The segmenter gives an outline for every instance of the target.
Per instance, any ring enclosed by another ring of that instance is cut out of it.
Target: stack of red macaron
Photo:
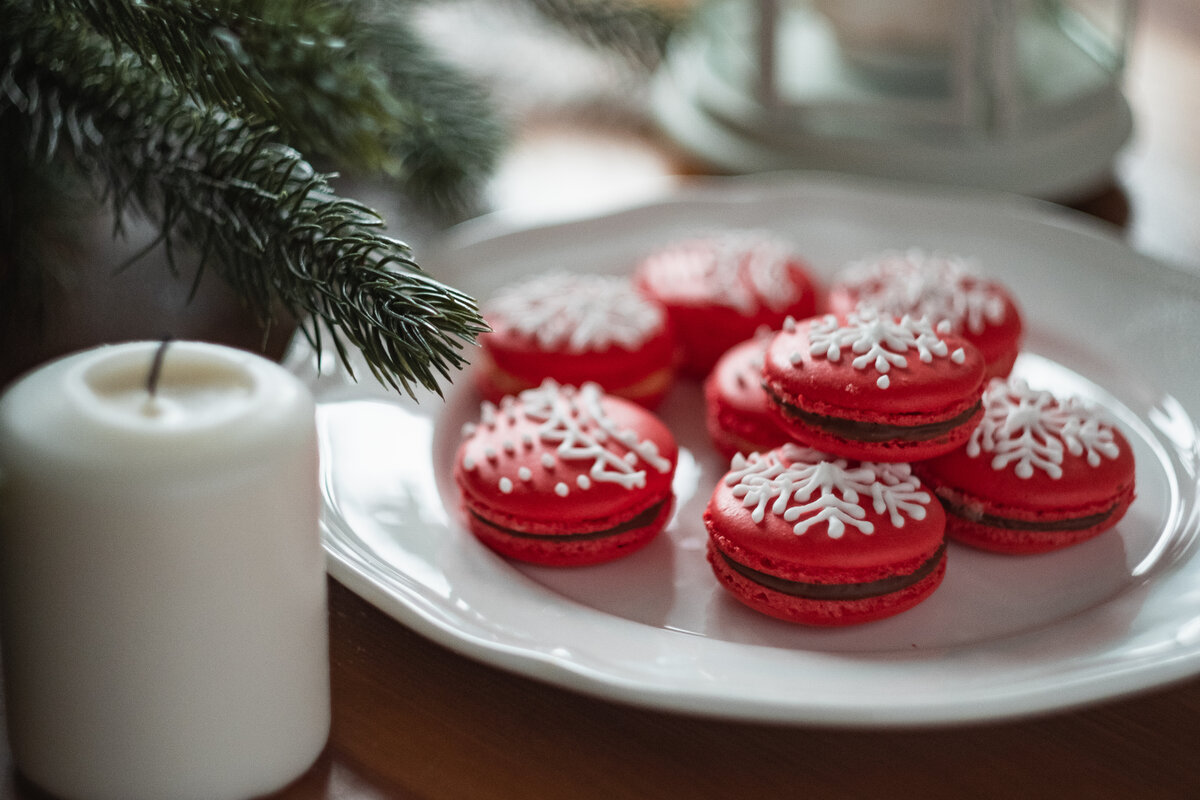
[[[670,518],[677,441],[653,411],[680,377],[704,377],[705,428],[714,447],[732,463],[715,487],[703,516],[711,568],[722,586],[747,606],[780,619],[814,625],[842,625],[881,619],[917,605],[936,590],[947,568],[947,538],[1000,553],[1036,553],[1079,543],[1115,525],[1134,499],[1134,459],[1128,441],[1097,409],[1008,377],[1022,345],[1022,318],[1010,293],[966,259],[916,250],[887,252],[852,263],[835,275],[823,300],[808,265],[794,247],[766,233],[741,231],[683,239],[650,254],[622,277],[551,273],[511,287],[483,307],[494,332],[485,335],[478,384],[487,399],[458,452],[455,470],[469,527],[482,542],[510,558],[562,566],[610,561],[645,545]]]

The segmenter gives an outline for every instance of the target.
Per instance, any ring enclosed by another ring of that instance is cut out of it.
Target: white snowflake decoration
[[[988,326],[1003,323],[1007,306],[1001,293],[981,276],[975,263],[954,255],[931,254],[915,248],[902,252],[890,252],[849,265],[842,273],[842,282],[858,290],[858,307],[896,316],[907,314],[926,317],[936,324],[946,320],[955,331],[967,330],[980,335]]]
[[[790,278],[789,269],[794,249],[787,243],[762,232],[746,231],[731,231],[718,236],[693,239],[665,249],[654,256],[655,268],[646,274],[654,290],[673,296],[683,296],[694,301],[719,303],[745,314],[753,314],[761,305],[776,311],[782,311],[800,299],[800,291]]]
[[[861,502],[869,498],[876,514],[886,514],[894,526],[903,528],[906,518],[922,520],[931,497],[912,474],[909,464],[862,462],[852,468],[846,459],[832,459],[810,448],[787,444],[777,450],[734,457],[725,481],[746,508],[752,508],[751,519],[760,524],[768,511],[793,524],[793,533],[803,535],[814,525],[825,523],[828,537],[840,539],[850,525],[868,536],[874,532],[874,524],[868,520]]]
[[[646,471],[639,462],[665,474],[672,469],[672,462],[661,455],[655,442],[640,439],[632,429],[622,428],[606,414],[600,402],[604,392],[597,384],[587,383],[578,388],[560,385],[549,378],[538,387],[521,392],[517,397],[505,397],[499,406],[486,402],[482,404],[480,425],[495,429],[498,418],[504,416],[514,423],[518,413],[537,423],[536,438],[555,445],[554,454],[544,453],[541,464],[546,469],[554,469],[556,458],[565,461],[592,461],[587,475],[579,475],[575,485],[584,491],[596,483],[615,483],[626,489],[640,488],[646,485]],[[510,454],[533,445],[532,436],[520,442],[505,440],[500,447]],[[555,494],[566,497],[571,490],[567,483],[561,482],[555,485]],[[507,493],[513,490],[512,478],[501,477],[500,490]],[[524,466],[517,474],[520,481],[529,481],[533,474]],[[486,458],[497,461],[501,455],[493,449],[484,453]],[[468,470],[474,468],[475,462],[463,462]],[[469,436],[478,429],[473,427],[465,431]]]
[[[563,348],[573,352],[599,350],[612,345],[635,349],[665,325],[665,315],[660,306],[641,296],[626,277],[555,272],[540,275],[519,284],[510,286],[495,295],[486,306],[485,314],[493,324],[508,327],[524,335],[535,337],[540,347]]]
[[[991,454],[992,469],[1003,470],[1012,463],[1017,477],[1028,480],[1038,468],[1056,480],[1063,475],[1062,466],[1066,454],[1084,457],[1090,466],[1098,467],[1104,458],[1114,459],[1120,454],[1112,427],[1101,420],[1095,410],[1075,396],[1059,401],[1051,392],[1030,389],[1024,380],[1017,378],[993,379],[983,396],[984,416],[965,447],[969,457],[978,457],[985,453]]]
[[[914,352],[921,362],[930,363],[934,358],[949,357],[956,363],[964,363],[965,354],[961,347],[952,351],[925,318],[902,317],[898,320],[868,309],[848,315],[846,323],[842,324],[835,315],[828,315],[811,321],[809,328],[809,349],[811,355],[824,358],[834,363],[840,362],[844,351],[848,351],[853,368],[861,370],[874,368],[880,375],[876,382],[880,389],[885,389],[891,384],[888,375],[892,368],[907,368],[909,351]],[[799,361],[798,353],[792,360]]]

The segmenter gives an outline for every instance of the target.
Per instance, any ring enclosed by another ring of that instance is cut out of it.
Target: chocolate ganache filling
[[[652,524],[667,501],[664,499],[642,511],[628,520],[606,529],[590,532],[558,534],[545,534],[533,533],[502,526],[482,516],[473,510],[469,511],[474,517],[495,530],[510,536],[535,539],[551,540],[559,542],[601,539],[638,529]]]
[[[1071,518],[1063,518],[1043,520],[1031,520],[1007,517],[987,513],[967,504],[957,502],[943,494],[935,492],[947,513],[960,518],[989,527],[1023,531],[1048,532],[1084,530],[1100,524],[1112,516],[1121,503],[1117,503],[1108,509],[1103,511]]]
[[[915,584],[934,572],[942,560],[946,547],[943,542],[932,556],[910,573],[867,582],[829,584],[791,581],[756,570],[732,559],[722,551],[716,550],[731,569],[751,581],[773,591],[810,600],[838,600],[842,601],[857,600],[880,596],[899,591]]]
[[[977,402],[959,414],[939,421],[909,425],[902,425],[890,423],[876,423],[852,420],[814,413],[800,408],[788,402],[764,384],[764,388],[774,403],[778,405],[789,418],[797,419],[805,424],[847,440],[867,442],[899,441],[926,441],[947,433],[964,424],[981,409],[981,402]]]

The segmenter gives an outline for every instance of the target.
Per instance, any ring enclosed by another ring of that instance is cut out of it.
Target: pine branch
[[[407,194],[435,210],[462,215],[478,193],[480,178],[493,171],[504,136],[487,99],[471,81],[438,59],[410,31],[398,6],[364,0],[157,0],[151,3],[128,0],[41,0],[47,11],[62,15],[76,8],[102,35],[124,47],[145,63],[159,67],[164,77],[200,104],[218,107],[235,116],[268,120],[280,128],[284,141],[343,172],[396,177]]]
[[[400,165],[409,195],[428,199],[434,208],[465,216],[481,191],[483,179],[492,174],[506,140],[506,132],[497,120],[483,87],[436,57],[431,47],[417,37],[404,21],[402,3],[396,3],[367,16],[352,39],[363,55],[379,65],[400,101],[395,113],[402,124],[406,135],[391,139],[389,152]]]
[[[66,147],[85,173],[96,176],[118,221],[130,209],[139,209],[161,226],[170,260],[176,241],[197,245],[205,265],[219,271],[267,325],[276,301],[305,323],[305,332],[319,352],[323,346],[321,322],[328,326],[334,347],[348,367],[348,346],[359,348],[378,379],[412,394],[414,382],[434,391],[465,361],[461,349],[485,328],[472,299],[420,273],[406,245],[381,235],[379,219],[368,208],[334,195],[325,176],[318,173],[293,149],[277,142],[277,128],[262,121],[244,120],[198,103],[181,93],[138,57],[116,49],[79,19],[46,18],[30,11],[29,4],[4,0],[6,24],[0,34],[0,51],[10,55],[0,69],[0,120],[17,114],[25,126],[23,137],[33,158],[47,160]]]

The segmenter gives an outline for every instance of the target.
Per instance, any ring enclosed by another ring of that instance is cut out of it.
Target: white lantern
[[[1057,199],[1074,199],[1099,188],[1110,178],[1114,156],[1132,133],[1131,113],[1120,88],[1136,5],[1129,0],[708,0],[674,42],[655,84],[653,102],[660,124],[679,144],[716,168],[736,172],[807,168],[991,188]]]

